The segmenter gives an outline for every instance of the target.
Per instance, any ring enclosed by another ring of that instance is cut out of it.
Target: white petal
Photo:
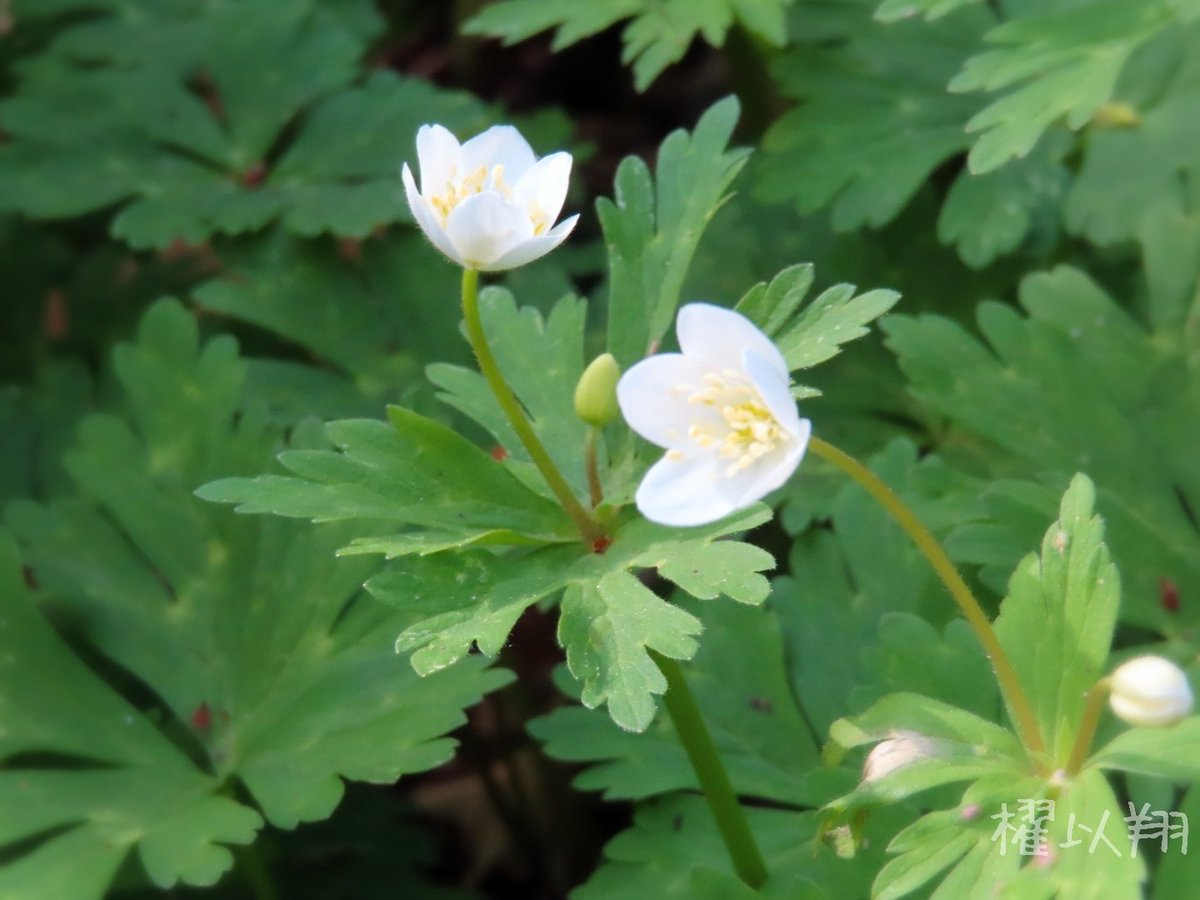
[[[682,307],[677,315],[676,331],[681,350],[686,354],[704,360],[717,369],[743,370],[743,351],[748,350],[759,356],[771,366],[786,380],[788,376],[787,366],[780,352],[770,339],[745,317],[731,310],[705,303],[691,303]]]
[[[482,167],[491,172],[497,164],[503,166],[504,179],[510,185],[515,184],[534,163],[536,158],[528,143],[514,126],[497,125],[472,138],[462,145],[462,176],[466,176]]]
[[[508,252],[533,237],[533,228],[525,209],[490,190],[468,197],[451,212],[446,225],[446,232],[463,264],[484,271]]]
[[[798,433],[772,453],[756,461],[745,469],[726,479],[724,489],[733,509],[742,509],[749,506],[785,484],[796,470],[805,453],[811,433],[811,421],[802,419],[798,425]]]
[[[649,520],[664,525],[685,527],[705,524],[721,519],[736,509],[718,487],[724,479],[719,462],[714,456],[674,459],[669,455],[659,460],[645,475],[637,491],[635,499],[639,511]]]
[[[719,415],[712,407],[691,403],[688,398],[703,386],[702,379],[710,370],[706,364],[677,353],[664,353],[652,356],[637,363],[621,376],[617,386],[618,403],[627,424],[648,441],[665,448],[681,448],[693,446],[688,434],[690,425],[704,423],[720,428],[723,423]]]
[[[419,226],[432,243],[444,254],[459,265],[465,264],[439,222],[437,217],[426,201],[417,190],[412,174],[407,164],[403,164],[402,179],[404,183],[409,206]]]
[[[421,183],[421,193],[425,196],[437,196],[445,193],[448,184],[463,175],[460,169],[462,156],[459,142],[451,132],[442,125],[422,125],[418,131],[416,142]]]
[[[513,191],[518,200],[528,208],[534,207],[544,216],[548,225],[554,223],[562,209],[569,185],[573,157],[567,152],[556,152],[537,161],[520,179],[513,187]]]
[[[789,381],[787,376],[780,377],[778,371],[772,363],[765,360],[752,350],[744,350],[743,355],[743,368],[754,384],[768,409],[779,424],[790,434],[798,435],[801,422],[796,403],[789,390]]]
[[[545,235],[533,237],[510,250],[485,268],[482,271],[500,271],[518,267],[543,256],[563,242],[573,229],[579,218],[578,214],[565,220]]]

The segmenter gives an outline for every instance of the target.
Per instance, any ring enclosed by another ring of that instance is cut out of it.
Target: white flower
[[[495,126],[461,145],[451,132],[439,125],[421,126],[416,140],[421,181],[419,192],[407,162],[402,171],[408,202],[418,224],[435,246],[458,265],[482,271],[499,271],[520,266],[544,255],[561,243],[570,233],[579,218],[577,214],[552,227],[562,208],[568,187],[572,158],[567,152],[557,152],[538,160],[520,133],[513,126]]]
[[[778,348],[746,318],[735,312],[706,303],[684,305],[677,316],[676,331],[681,352],[655,355],[634,365],[618,382],[618,401],[627,423],[644,438],[668,451],[647,473],[636,492],[637,507],[649,520],[672,526],[693,526],[715,521],[758,500],[788,480],[803,457],[811,431],[811,422],[800,418],[789,390],[789,370]]]
[[[1137,726],[1165,726],[1173,724],[1188,715],[1193,707],[1193,695],[1186,675],[1180,667],[1168,660],[1155,656],[1142,656],[1130,660],[1117,668],[1110,678],[1111,689],[1110,704],[1115,714],[1124,721]]]

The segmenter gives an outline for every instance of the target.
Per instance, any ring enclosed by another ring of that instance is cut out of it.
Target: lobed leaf
[[[792,0],[561,0],[551,6],[535,0],[502,0],[487,5],[464,26],[465,33],[500,37],[509,45],[551,29],[556,29],[552,47],[557,51],[630,18],[622,33],[624,48],[621,61],[632,66],[637,90],[644,91],[666,67],[680,60],[698,35],[714,46],[723,44],[730,29],[739,25],[771,44],[782,45],[786,37],[785,8]]]
[[[1122,621],[1178,635],[1198,612],[1193,608],[1172,611],[1160,603],[1163,579],[1188,597],[1200,588],[1193,510],[1200,495],[1200,469],[1190,448],[1200,441],[1192,387],[1196,377],[1178,333],[1165,323],[1148,330],[1080,271],[1064,267],[1025,278],[1019,296],[1026,315],[995,304],[982,304],[977,317],[987,345],[943,318],[891,316],[883,327],[916,396],[952,421],[955,440],[976,440],[978,461],[992,476],[1009,476],[1013,465],[1039,473],[1043,488],[994,487],[989,495],[1021,534],[989,546],[980,561],[1011,569],[1019,559],[1015,551],[1036,541],[1040,529],[1030,504],[1047,514],[1046,498],[1063,490],[1073,472],[1085,470],[1097,486],[1097,502],[1125,585]],[[983,542],[972,539],[972,546],[983,552]]]
[[[609,252],[609,280],[608,349],[625,368],[654,350],[673,320],[686,272],[707,224],[725,200],[727,188],[746,161],[748,150],[726,149],[738,116],[739,104],[732,96],[712,106],[701,118],[691,136],[680,129],[667,137],[660,147],[656,179],[652,179],[647,166],[637,157],[626,158],[617,170],[612,201],[601,197],[596,206]]]
[[[704,624],[705,636],[699,650],[684,670],[735,787],[740,794],[796,804],[812,804],[821,798],[806,776],[817,761],[816,744],[789,682],[781,631],[777,616],[770,606],[754,607],[689,602],[680,597],[677,604]],[[528,727],[550,756],[567,761],[592,763],[574,782],[578,788],[602,791],[607,799],[640,799],[677,790],[699,788],[669,718],[656,720],[645,734],[632,735],[574,705],[534,720]],[[748,545],[720,542],[712,547],[744,547]]]
[[[1170,3],[1165,0],[1142,0],[1132,3],[1121,0],[1104,1],[1036,12],[1005,22],[988,32],[987,41],[1002,46],[972,57],[948,87],[955,92],[1012,90],[974,115],[966,126],[970,132],[983,132],[972,148],[968,158],[971,170],[977,174],[992,171],[1009,160],[1026,156],[1050,126],[1063,118],[1070,129],[1079,130],[1111,98],[1119,73],[1133,51],[1174,19]]]
[[[283,829],[330,815],[342,795],[344,778],[386,783],[445,761],[454,747],[444,735],[462,722],[461,708],[508,679],[475,663],[423,681],[394,655],[393,635],[411,620],[367,600],[360,585],[372,566],[333,556],[345,535],[281,520],[247,520],[193,499],[191,491],[215,472],[252,471],[263,465],[280,439],[240,388],[244,367],[227,337],[201,344],[195,320],[176,303],[165,300],[146,313],[136,343],[117,347],[113,366],[126,398],[126,412],[85,419],[66,464],[78,493],[44,505],[18,501],[8,509],[8,523],[21,542],[21,560],[74,640],[117,667],[148,701],[142,711],[121,700],[59,641],[23,592],[11,590],[16,574],[5,574],[0,657],[22,674],[0,698],[3,715],[0,838],[13,855],[0,878],[0,890],[24,897],[99,896],[125,856],[135,848],[154,884],[212,884],[231,863],[223,844],[250,842],[264,819]],[[226,787],[237,778],[250,800],[230,800]]]
[[[835,7],[817,6],[803,11],[802,33],[816,45],[798,45],[780,57],[774,68],[784,93],[799,102],[772,125],[763,139],[764,156],[755,190],[756,198],[769,201],[790,200],[805,214],[830,206],[832,226],[840,232],[865,226],[878,227],[893,219],[941,164],[966,150],[971,142],[963,127],[978,106],[970,99],[947,94],[946,84],[977,42],[988,16],[970,9],[935,23],[903,23],[885,28],[872,20],[867,5],[855,4]]]

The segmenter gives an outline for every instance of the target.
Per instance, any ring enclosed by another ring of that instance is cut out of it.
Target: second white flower
[[[693,526],[715,521],[757,501],[789,479],[803,457],[811,432],[811,422],[800,417],[789,389],[789,369],[777,347],[747,319],[734,311],[698,302],[682,307],[675,325],[681,352],[655,355],[633,366],[618,383],[618,400],[625,419],[636,432],[668,452],[645,475],[636,494],[637,507],[649,520],[672,526]]]

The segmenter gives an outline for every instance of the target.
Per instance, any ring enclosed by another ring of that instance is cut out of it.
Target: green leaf
[[[586,883],[572,893],[580,900],[638,900],[651,896],[671,898],[742,897],[725,849],[711,814],[701,797],[681,795],[653,801],[639,806],[632,827],[618,835],[605,848],[605,860]],[[870,875],[879,864],[879,851],[896,825],[896,817],[885,810],[866,824],[867,849],[852,859],[842,859],[821,843],[819,817],[813,813],[747,806],[747,819],[765,858],[770,877],[768,883],[750,897],[815,899],[829,897],[868,896]]]
[[[831,729],[831,738],[835,747],[843,750],[879,741],[897,730],[909,730],[931,738],[963,745],[982,760],[1006,758],[1010,761],[1021,757],[1021,747],[1014,735],[1005,728],[989,720],[946,703],[912,693],[899,693],[885,696],[860,716],[835,722]]]
[[[714,46],[722,46],[729,30],[736,22],[773,45],[783,45],[786,35],[784,9],[792,0],[565,0],[549,5],[536,0],[503,0],[491,3],[465,24],[463,32],[503,38],[509,45],[554,28],[553,50],[560,50],[627,19],[632,19],[623,31],[623,62],[632,66],[638,91],[644,91],[666,67],[680,60],[698,35]]]
[[[960,708],[985,717],[995,717],[999,700],[993,671],[975,636],[965,621],[958,619],[951,621],[942,635],[925,620],[909,613],[888,612],[879,621],[877,645],[867,645],[861,652],[872,682],[881,691],[908,690],[946,701]]]
[[[584,370],[584,350],[587,304],[574,296],[562,297],[546,317],[531,307],[518,308],[512,294],[500,288],[484,288],[479,297],[480,313],[489,342],[504,376],[530,417],[531,424],[561,472],[580,494],[587,492],[584,457],[587,428],[574,412],[573,390]],[[511,458],[529,463],[529,455],[516,435],[482,375],[476,369],[436,362],[426,370],[430,381],[441,390],[437,397],[485,427]],[[549,494],[539,475],[530,481]]]
[[[1147,874],[1144,853],[1132,856],[1125,820],[1129,810],[1119,802],[1107,780],[1098,771],[1082,772],[1055,802],[1054,819],[1046,823],[1048,843],[1055,863],[1047,867],[1026,864],[1006,886],[1013,896],[1028,896],[1040,888],[1046,896],[1090,898],[1094,900],[1136,900],[1145,896],[1143,886]],[[1109,844],[1097,840],[1095,851],[1091,849],[1095,835],[1082,829],[1088,828],[1107,837]]]
[[[28,70],[17,95],[0,108],[6,130],[17,138],[0,153],[0,192],[6,206],[36,216],[76,215],[123,201],[129,202],[112,223],[113,234],[137,247],[164,248],[177,240],[198,244],[214,232],[237,233],[262,227],[283,210],[287,199],[269,178],[270,150],[290,122],[317,101],[354,79],[365,43],[379,27],[368,15],[351,26],[317,10],[309,0],[288,0],[269,11],[240,5],[189,11],[147,5],[136,25],[108,20],[85,22],[66,33],[39,65]],[[267,77],[247,60],[271,59],[272,77]],[[207,77],[195,91],[186,81],[202,67]]]
[[[479,551],[407,559],[367,581],[367,589],[377,598],[424,617],[399,635],[396,646],[399,651],[417,650],[412,657],[413,666],[422,676],[457,663],[476,645],[486,656],[499,653],[519,615],[532,604],[562,588],[561,573],[574,557],[570,548],[562,547],[506,557]]]
[[[855,286],[846,284],[836,285],[826,290],[800,311],[801,306],[813,281],[813,266],[807,264],[789,267],[777,274],[769,284],[759,282],[738,301],[735,309],[755,322],[778,346],[791,370],[811,368],[837,355],[844,344],[868,334],[867,325],[889,310],[899,300],[899,294],[889,290],[875,290],[855,296]],[[811,397],[811,389],[802,389]]]
[[[493,122],[496,115],[469,93],[439,89],[424,80],[401,77],[387,71],[373,73],[364,85],[338,93],[316,107],[269,177],[267,184],[287,198],[283,221],[288,230],[305,237],[328,232],[363,239],[381,226],[411,219],[399,174],[401,162],[408,159],[416,170],[414,138],[420,126],[434,120],[462,137],[480,132]]]
[[[981,0],[882,0],[874,16],[880,21],[888,23],[920,15],[931,21],[939,18],[963,6],[981,2]]]
[[[787,574],[773,580],[772,603],[784,627],[792,683],[809,720],[818,734],[825,734],[833,720],[862,709],[885,693],[897,691],[921,692],[986,716],[998,712],[993,679],[977,645],[954,618],[955,611],[924,557],[879,504],[857,485],[840,478],[830,508],[813,514],[832,523],[832,534],[825,528],[812,529],[793,542]],[[869,464],[896,491],[937,535],[974,514],[970,504],[978,487],[933,456],[919,460],[914,444],[897,438]],[[816,475],[804,468],[796,481],[796,501],[804,496]],[[953,678],[940,677],[943,665],[960,667]]]
[[[0,843],[8,846],[30,840],[26,852],[8,860],[0,873],[0,896],[36,899],[68,896],[100,898],[125,856],[136,848],[150,879],[163,888],[180,881],[200,885],[213,884],[233,863],[227,844],[249,843],[263,822],[256,812],[217,794],[221,782],[200,769],[162,732],[93,673],[52,630],[25,587],[12,539],[0,536],[0,595],[4,613],[0,623],[0,666],[6,687],[0,698],[0,715],[6,726],[0,737],[0,758],[8,760],[0,776]],[[18,761],[22,754],[55,753],[77,764],[56,770]]]
[[[614,722],[631,731],[645,731],[656,713],[654,696],[666,692],[666,679],[649,654],[650,649],[674,659],[688,659],[696,652],[701,625],[694,617],[661,600],[628,571],[617,571],[607,575],[596,584],[575,584],[563,596],[558,632],[560,641],[567,650],[567,663],[572,673],[583,682],[582,702],[590,709],[606,703]]]
[[[1186,897],[1200,872],[1199,855],[1192,853],[1175,852],[1180,848],[1172,846],[1170,852],[1164,855],[1156,871],[1150,896],[1155,900],[1175,900]],[[1189,822],[1200,820],[1200,791],[1193,785],[1183,797],[1183,801],[1176,806],[1175,810],[1186,816]]]
[[[870,896],[899,900],[946,872],[939,886],[927,895],[938,900],[980,896],[1059,897],[1132,900],[1142,896],[1140,885],[1146,874],[1143,859],[1130,856],[1122,819],[1124,815],[1104,777],[1087,771],[1048,798],[1045,787],[1030,779],[999,778],[985,779],[968,789],[958,807],[929,813],[896,836],[888,850],[898,855],[879,873]],[[1047,816],[1040,826],[1045,837],[1045,856],[1035,856],[1030,816]]]
[[[0,508],[16,497],[45,496],[58,492],[66,480],[59,457],[70,441],[78,421],[89,409],[94,386],[85,367],[73,361],[51,363],[38,369],[36,383],[24,389],[13,385],[0,390],[0,457],[6,461],[0,472]]]
[[[827,289],[802,311],[796,321],[776,338],[776,342],[791,370],[811,368],[839,354],[842,345],[869,334],[867,325],[888,311],[899,300],[899,293],[881,288],[856,295],[854,285],[842,284]]]
[[[229,864],[228,853],[212,844],[250,841],[261,821],[254,810],[223,795],[236,778],[266,820],[283,829],[330,815],[343,793],[343,778],[389,783],[403,774],[430,768],[448,759],[454,746],[444,735],[462,722],[461,709],[509,678],[474,662],[434,679],[420,680],[394,651],[394,635],[413,619],[373,603],[360,588],[373,567],[362,560],[338,560],[333,553],[346,534],[277,519],[252,521],[196,500],[190,492],[216,472],[256,471],[269,459],[280,438],[240,387],[244,367],[228,337],[201,344],[195,319],[178,304],[164,300],[146,313],[136,343],[118,346],[113,367],[125,395],[127,413],[85,419],[66,464],[79,493],[44,506],[19,501],[7,513],[32,577],[75,641],[114,665],[148,705],[140,712],[120,701],[55,639],[26,600],[13,600],[0,640],[15,642],[0,657],[13,668],[5,696],[0,756],[14,762],[3,775],[4,810],[22,811],[19,818],[0,817],[6,847],[35,837],[4,870],[21,897],[99,896],[118,864],[135,844],[154,883],[212,883]],[[86,893],[61,887],[65,872],[91,881]]]
[[[364,239],[383,226],[410,219],[400,177],[400,162],[415,159],[413,139],[420,124],[434,120],[463,135],[478,131],[495,121],[499,114],[469,94],[437,88],[422,80],[378,71],[355,87],[367,45],[383,25],[369,0],[328,6],[312,0],[282,0],[268,9],[241,4],[200,7],[129,0],[136,12],[81,20],[66,29],[50,50],[24,71],[18,92],[0,105],[0,117],[12,139],[0,153],[0,206],[40,218],[79,215],[119,203],[111,233],[137,248],[163,249],[178,241],[199,244],[215,234],[232,235],[255,231],[278,219],[291,232],[306,236],[329,233]],[[562,116],[543,116],[532,131],[564,133]]]
[[[972,117],[966,128],[972,132],[983,132],[969,153],[969,166],[976,175],[991,171],[1011,159],[1026,156],[1049,127],[1062,119],[1071,130],[1081,129],[1112,95],[1119,73],[1133,51],[1174,19],[1169,3],[1153,0],[1131,3],[1124,0],[1101,0],[1083,5],[1069,5],[1066,9],[1037,12],[1007,21],[988,32],[987,41],[1001,46],[971,58],[949,85],[952,92],[1011,90]]]
[[[1195,58],[1200,41],[1200,30],[1194,25],[1185,29],[1167,29],[1132,59],[1116,89],[1110,108],[1123,114],[1124,119],[1105,126],[1103,107],[1089,131],[1081,167],[1065,203],[1064,218],[1069,229],[1101,245],[1129,240],[1143,227],[1156,206],[1168,202],[1177,206],[1188,195],[1183,185],[1197,175],[1197,163],[1191,150],[1200,138],[1200,128],[1191,112],[1200,100],[1200,67]]]
[[[279,460],[298,477],[271,475],[220,479],[197,490],[198,497],[215,502],[235,503],[240,513],[267,513],[324,522],[360,519],[466,534],[505,529],[543,540],[558,541],[569,533],[569,524],[557,506],[530,491],[491,457],[447,427],[408,410],[389,406],[390,423],[373,420],[351,420],[329,423],[324,431],[336,450],[294,449],[280,454]]]
[[[1062,199],[1071,178],[1060,158],[1069,148],[1069,140],[1050,140],[1066,136],[1055,133],[1040,143],[1028,156],[985,174],[975,174],[965,168],[950,189],[938,221],[938,237],[945,243],[954,245],[964,262],[975,268],[986,266],[997,258],[1018,248],[1030,233],[1056,234]]]
[[[805,299],[814,279],[814,271],[811,263],[790,266],[778,273],[769,283],[759,282],[747,291],[733,308],[754,322],[767,336],[775,338],[796,312]]]
[[[1095,487],[1084,475],[1076,476],[1062,499],[1059,518],[1046,532],[1039,557],[1030,555],[1017,567],[995,623],[996,634],[1007,652],[1035,712],[1052,759],[1064,764],[1070,753],[1083,712],[1086,693],[1102,674],[1115,628],[1121,593],[1118,573],[1103,542],[1103,522],[1094,513]]]
[[[415,231],[366,242],[347,252],[330,244],[303,243],[277,228],[266,235],[225,248],[223,273],[197,287],[193,295],[202,308],[234,317],[277,334],[354,377],[359,388],[373,397],[393,397],[419,375],[421,363],[435,358],[466,359],[465,344],[458,335],[457,276]]]
[[[679,605],[702,622],[706,631],[700,650],[683,669],[738,794],[808,806],[823,799],[806,780],[809,772],[817,763],[816,743],[789,684],[782,634],[775,611],[769,606],[755,608],[679,600]],[[577,788],[602,791],[607,799],[638,799],[682,789],[699,789],[695,776],[668,717],[660,717],[645,734],[632,735],[577,706],[567,706],[530,723],[529,731],[545,744],[546,754],[565,761],[593,763],[574,782]],[[749,546],[722,542],[712,548]]]
[[[689,529],[669,529],[635,518],[614,530],[611,544],[601,553],[576,543],[499,555],[484,550],[404,559],[369,581],[366,588],[380,599],[417,613],[422,619],[399,636],[398,647],[415,650],[412,665],[425,674],[458,662],[475,644],[486,656],[498,653],[519,615],[537,600],[565,593],[559,635],[572,673],[583,682],[583,701],[589,708],[607,703],[613,720],[626,730],[644,731],[654,716],[653,696],[665,691],[665,682],[646,650],[650,648],[673,658],[688,659],[695,653],[701,625],[693,616],[660,598],[633,575],[651,567],[696,595],[708,598],[723,594],[744,602],[760,602],[767,594],[766,578],[756,573],[774,564],[768,553],[748,546],[731,551],[716,539],[760,524],[770,513],[760,505],[712,525]],[[728,566],[706,566],[696,562],[713,550]]]
[[[656,177],[653,181],[645,163],[635,156],[624,159],[616,172],[613,200],[599,199],[596,206],[609,252],[609,313],[608,348],[624,368],[645,356],[659,342],[672,321],[689,264],[706,226],[725,200],[727,188],[746,161],[748,150],[726,150],[738,116],[739,104],[732,96],[712,106],[700,119],[691,135],[679,129],[661,143]]]
[[[1149,320],[1155,328],[1178,326],[1186,320],[1192,300],[1192,290],[1200,275],[1200,222],[1185,212],[1176,201],[1167,199],[1152,209],[1142,221],[1137,237],[1142,246],[1143,262],[1149,293]]]
[[[764,155],[754,195],[765,201],[791,200],[804,214],[830,206],[832,226],[839,231],[882,225],[893,219],[941,164],[966,150],[971,142],[963,127],[979,105],[974,100],[947,94],[946,84],[977,42],[989,16],[971,8],[935,23],[909,22],[885,27],[872,20],[866,4],[802,6],[797,31],[814,43],[798,45],[780,57],[774,68],[783,92],[798,103],[771,126],[763,141]]]
[[[655,896],[667,898],[740,898],[738,883],[710,811],[699,796],[664,797],[638,806],[632,825],[605,846],[605,861],[573,895],[582,900],[633,900]],[[771,874],[766,884],[751,896],[776,899],[808,900],[869,895],[871,874],[880,866],[882,849],[901,820],[886,809],[865,824],[863,849],[853,858],[841,858],[822,841],[821,822],[814,813],[747,806],[745,813]]]
[[[888,900],[903,897],[924,885],[946,869],[958,862],[974,847],[981,846],[979,828],[963,827],[951,813],[930,813],[896,837],[890,849],[902,853],[881,870],[872,887],[873,897]]]
[[[1200,781],[1200,762],[1193,751],[1200,741],[1200,716],[1193,716],[1173,726],[1162,728],[1135,728],[1123,732],[1092,756],[1088,765],[1158,776],[1176,781]]]
[[[1031,505],[1048,490],[1061,494],[1074,472],[1085,471],[1097,486],[1097,502],[1125,586],[1121,620],[1172,635],[1184,632],[1200,613],[1194,606],[1173,612],[1160,603],[1164,578],[1185,597],[1200,593],[1200,562],[1195,552],[1196,533],[1192,511],[1200,508],[1200,462],[1192,449],[1200,443],[1200,420],[1195,403],[1196,372],[1179,329],[1164,325],[1148,331],[1082,272],[1064,267],[1024,278],[1019,297],[1027,315],[998,304],[982,304],[976,316],[987,345],[944,318],[891,316],[883,327],[917,398],[952,422],[943,439],[959,446],[973,442],[978,466],[993,477],[1037,476],[1044,486],[1018,497],[1002,485],[993,489],[993,498],[1003,493],[1028,546],[1037,532],[1028,532]],[[1015,566],[1018,555],[1002,564],[997,555],[1019,548],[1019,541],[993,544],[988,564]]]

